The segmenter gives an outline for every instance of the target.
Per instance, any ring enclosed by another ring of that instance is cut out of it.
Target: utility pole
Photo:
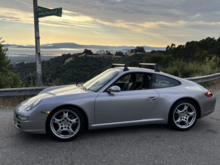
[[[42,73],[41,62],[40,45],[40,41],[39,28],[38,11],[38,5],[37,0],[33,0],[33,4],[34,18],[35,35],[35,47],[36,59],[36,63],[37,79],[37,86],[40,87],[42,86]]]

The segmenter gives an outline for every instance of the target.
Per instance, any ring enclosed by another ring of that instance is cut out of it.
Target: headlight
[[[41,99],[38,99],[36,100],[24,109],[26,109],[26,111],[28,111],[32,109],[36,106],[41,102]]]
[[[28,117],[24,116],[16,115],[17,118],[23,121],[29,120],[28,119]]]

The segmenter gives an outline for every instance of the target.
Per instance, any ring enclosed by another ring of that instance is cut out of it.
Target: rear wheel
[[[188,100],[183,100],[178,102],[172,107],[172,108],[170,112],[169,118],[169,122],[172,127],[179,130],[187,130],[193,127],[197,121],[198,111],[198,107],[192,101]]]
[[[62,141],[66,141],[71,140],[75,138],[83,131],[84,125],[84,120],[83,116],[79,110],[71,107],[63,107],[65,108],[58,109],[51,113],[47,121],[47,130],[50,135],[54,138]]]

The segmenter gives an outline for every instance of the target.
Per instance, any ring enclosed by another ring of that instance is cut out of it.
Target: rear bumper
[[[215,96],[211,97],[207,98],[209,97],[203,96],[206,98],[202,99],[201,104],[201,113],[200,118],[201,118],[210,114],[213,112],[214,112],[216,103],[216,99]]]

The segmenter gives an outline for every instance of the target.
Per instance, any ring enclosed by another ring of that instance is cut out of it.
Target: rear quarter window
[[[180,82],[174,79],[164,76],[155,74],[154,76],[154,80],[153,81],[152,86],[154,89],[157,88],[165,88],[170,87],[177,86],[181,84]]]

